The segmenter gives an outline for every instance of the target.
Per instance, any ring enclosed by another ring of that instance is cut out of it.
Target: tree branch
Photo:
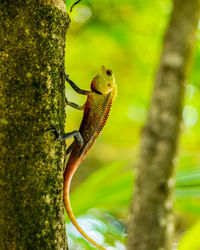
[[[184,92],[184,85],[194,42],[200,11],[200,0],[174,0],[174,7],[168,29],[165,38],[159,69],[156,76],[152,100],[146,125],[142,134],[139,161],[137,165],[137,172],[134,197],[133,202],[129,229],[128,250],[145,250],[172,249],[173,219],[172,213],[173,203],[174,175],[175,170],[174,163],[175,156],[177,149],[182,111]]]

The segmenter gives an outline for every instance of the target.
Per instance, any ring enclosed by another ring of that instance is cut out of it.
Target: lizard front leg
[[[61,75],[61,80],[64,81],[63,76],[64,76],[67,82],[70,83],[71,87],[78,93],[84,95],[88,95],[91,91],[84,90],[79,88],[71,79],[70,81],[68,74],[67,76],[64,70],[63,71]],[[66,105],[68,105],[76,109],[80,110],[84,110],[85,106],[85,104],[81,106],[75,103],[68,101],[68,100],[65,96],[65,101]]]
[[[65,101],[66,105],[67,105],[79,110],[84,110],[85,106],[85,104],[81,106],[75,103],[68,101],[68,100],[65,96]]]
[[[63,69],[63,74],[66,80],[76,92],[82,95],[87,95],[91,93],[91,91],[80,89],[73,81],[69,79],[69,77],[65,72]],[[63,78],[62,79],[63,81]]]

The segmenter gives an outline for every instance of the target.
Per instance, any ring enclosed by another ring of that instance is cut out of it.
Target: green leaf
[[[200,236],[199,238],[200,230],[200,220],[196,223],[185,233],[180,241],[179,245],[178,250],[199,250],[200,248]]]
[[[131,192],[133,184],[133,178],[132,169],[127,168],[127,163],[130,163],[130,160],[121,160],[113,163],[96,171],[73,191],[70,196],[71,198],[71,203],[73,208],[76,215],[84,214],[88,209],[95,207],[96,208],[104,208],[108,209],[112,207],[113,208],[121,205],[122,206],[128,204],[131,197]]]

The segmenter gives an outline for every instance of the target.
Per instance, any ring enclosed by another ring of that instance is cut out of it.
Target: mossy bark
[[[65,6],[65,0],[8,0],[0,0],[0,62],[0,149],[0,249],[67,249],[62,192],[65,146],[65,142],[54,141],[54,133],[47,133],[51,123],[55,124],[63,133],[64,129],[65,111],[64,97],[65,85],[61,82],[60,73],[61,69],[64,65],[65,37],[69,21]]]
[[[168,250],[172,249],[173,226],[173,218],[172,214],[173,204],[173,198],[175,163],[174,159],[177,149],[182,111],[184,92],[184,86],[194,42],[200,11],[200,0],[174,0],[174,7],[168,29],[165,37],[163,50],[159,69],[156,77],[152,100],[147,121],[142,134],[139,160],[137,166],[137,172],[134,197],[133,199],[129,230],[128,247],[129,250]]]

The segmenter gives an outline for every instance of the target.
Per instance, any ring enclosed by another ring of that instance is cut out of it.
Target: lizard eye
[[[109,82],[107,86],[110,87],[111,87],[111,84]]]
[[[107,75],[111,76],[112,74],[112,70],[108,70],[106,71]]]

